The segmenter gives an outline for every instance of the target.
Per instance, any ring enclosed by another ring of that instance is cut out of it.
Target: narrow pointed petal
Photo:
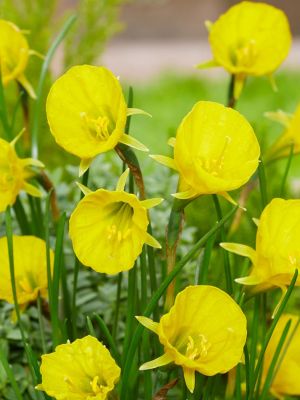
[[[260,222],[258,218],[252,218],[252,220],[257,227],[259,226],[259,222]]]
[[[26,75],[20,75],[17,80],[23,87],[32,99],[36,99],[36,95],[32,86],[25,76]]]
[[[78,182],[76,182],[77,185],[80,189],[84,195],[86,195],[90,193],[92,193],[92,191],[86,186]]]
[[[234,281],[240,284],[247,285],[257,285],[261,283],[262,281],[262,279],[256,276],[248,276],[246,277],[234,279],[236,280]]]
[[[152,115],[141,109],[135,108],[128,108],[127,111],[127,116],[138,115],[144,115],[148,116],[152,118]]]
[[[148,245],[152,247],[161,249],[161,245],[160,244],[154,237],[147,233],[146,235],[145,242]]]
[[[269,76],[269,81],[274,92],[278,92],[278,88],[276,82],[276,81],[273,74],[272,74],[270,75]]]
[[[213,22],[209,20],[205,20],[204,24],[208,32],[210,32],[211,29],[213,25]]]
[[[38,57],[39,58],[43,60],[45,59],[45,55],[44,55],[41,53],[35,50],[31,49],[29,51],[29,55],[33,55]]]
[[[236,206],[237,205],[239,204],[230,196],[228,192],[219,192],[218,194],[226,199],[227,201]],[[246,208],[240,206],[238,207],[245,211],[246,211]]]
[[[274,319],[284,298],[286,294],[287,291],[287,287],[284,286],[280,286],[281,291],[281,295],[279,300],[272,314],[272,317],[270,318]]]
[[[175,147],[176,142],[176,138],[174,137],[170,137],[168,140],[167,144],[172,147]]]
[[[149,209],[154,207],[160,204],[165,200],[161,198],[150,198],[152,199],[148,199],[140,201],[140,203],[144,208]]]
[[[235,74],[234,85],[234,97],[236,100],[240,97],[242,90],[244,86],[245,80],[246,78],[244,74],[237,74],[236,76]]]
[[[187,368],[183,368],[184,377],[186,385],[189,391],[192,393],[194,392],[195,384],[195,370]]]
[[[23,166],[32,166],[40,168],[45,168],[45,165],[40,161],[36,159],[30,158],[24,158],[26,159],[21,159],[20,161]]]
[[[127,168],[122,174],[119,179],[116,187],[116,191],[124,191],[124,190],[129,173],[129,168]]]
[[[81,159],[79,167],[79,177],[81,177],[89,168],[93,160],[93,158],[89,158],[85,159]]]
[[[170,157],[161,155],[150,155],[150,157],[161,164],[170,168],[177,171],[177,167],[175,161],[175,160]]]
[[[195,67],[199,69],[203,69],[217,67],[220,65],[214,60],[210,60],[205,62],[204,62],[197,65]]]
[[[292,114],[287,113],[281,110],[277,110],[279,111],[271,112],[266,112],[265,111],[264,116],[271,120],[279,123],[285,127],[287,127],[289,126],[292,119]]]
[[[17,142],[23,134],[25,132],[25,128],[23,128],[19,133],[10,143],[11,146],[14,147],[15,147],[15,146]]]
[[[163,355],[151,361],[147,362],[140,366],[139,370],[146,370],[155,368],[166,365],[172,362],[173,360],[170,355],[166,354],[163,354]]]
[[[133,137],[126,134],[123,134],[120,139],[119,142],[128,146],[136,149],[141,151],[148,152],[149,150],[149,149],[136,139],[133,138]]]
[[[155,322],[149,318],[142,316],[136,316],[135,318],[145,327],[155,333],[158,334],[158,329],[159,323]]]
[[[38,188],[33,185],[29,183],[25,182],[24,186],[24,190],[29,194],[34,197],[42,197],[42,193]]]
[[[195,190],[191,188],[191,189],[188,190],[184,192],[179,192],[171,195],[174,197],[180,199],[189,199],[195,197],[199,195]]]
[[[249,246],[241,244],[233,243],[220,243],[220,246],[224,249],[235,254],[249,258],[252,262],[253,263],[255,263],[256,257],[256,251],[252,248]]]

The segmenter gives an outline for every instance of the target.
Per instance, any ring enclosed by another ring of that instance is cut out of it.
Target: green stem
[[[21,231],[23,235],[28,235],[32,234],[32,229],[30,225],[22,203],[19,197],[20,196],[18,196],[13,207],[16,218]]]
[[[115,341],[110,333],[108,328],[103,319],[98,314],[94,313],[94,318],[95,318],[101,332],[108,344],[112,354],[117,363],[120,364],[120,355],[117,347]]]
[[[234,96],[234,92],[235,76],[233,73],[230,78],[230,81],[228,89],[227,102],[227,106],[231,108],[234,108],[236,103],[236,100]]]
[[[47,72],[51,61],[58,47],[63,40],[75,21],[77,17],[73,15],[68,18],[63,27],[49,49],[47,54],[44,60],[41,71],[37,91],[37,98],[34,105],[33,114],[33,118],[31,130],[31,134],[32,138],[31,143],[31,153],[33,158],[38,158],[38,135],[40,128],[40,121],[44,105],[43,97],[43,93],[45,82]]]
[[[10,124],[9,123],[7,115],[7,111],[6,102],[4,94],[3,84],[2,80],[1,71],[0,72],[0,117],[2,124],[4,132],[6,136],[7,141],[12,141],[13,139],[13,135]]]
[[[112,337],[115,341],[117,337],[118,322],[119,320],[120,307],[121,297],[122,282],[123,278],[123,274],[121,271],[118,275],[117,286],[116,302],[116,306],[114,316],[114,320],[112,332]]]
[[[291,165],[294,153],[294,143],[292,143],[290,150],[289,156],[287,162],[283,177],[282,179],[280,193],[280,197],[283,198],[285,193],[285,188],[288,175]]]
[[[262,209],[264,209],[268,203],[267,183],[265,172],[264,164],[262,160],[261,159],[259,165],[258,170],[258,174],[260,190],[261,198]]]
[[[222,249],[224,262],[224,266],[226,283],[226,288],[227,292],[231,295],[233,294],[233,290],[232,279],[230,264],[229,259],[229,255],[227,251]],[[212,195],[217,215],[219,222],[222,218],[222,212],[219,200],[216,194]],[[226,234],[223,226],[220,230],[221,241],[226,243]]]
[[[197,282],[198,286],[200,284],[207,284],[208,280],[208,271],[211,257],[216,238],[216,235],[213,235],[207,242],[205,247],[202,261],[199,266],[199,272]]]
[[[45,335],[45,329],[43,320],[42,305],[40,294],[39,292],[37,300],[38,316],[39,326],[41,341],[42,346],[43,354],[46,354],[47,353]]]
[[[192,248],[175,266],[171,273],[166,277],[151,298],[143,314],[144,316],[149,317],[160,299],[172,281],[180,272],[187,263],[199,250],[207,241],[210,237],[216,233],[234,214],[238,208],[237,206],[226,214],[222,220],[220,221],[203,236]],[[120,399],[125,400],[128,398],[129,393],[126,391],[130,372],[133,358],[134,359],[137,347],[143,331],[144,327],[140,325],[135,329],[129,349],[124,358],[125,362],[123,369],[123,373],[121,385],[121,394]]]

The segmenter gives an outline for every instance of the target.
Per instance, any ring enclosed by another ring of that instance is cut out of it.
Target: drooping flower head
[[[283,314],[280,318],[272,335],[264,356],[264,362],[262,378],[262,385],[264,382],[284,329],[289,320],[291,320],[291,325],[284,343],[282,351],[283,358],[279,357],[280,364],[272,382],[270,391],[278,398],[282,398],[285,396],[300,396],[300,382],[299,378],[300,374],[300,337],[299,316],[291,314]]]
[[[141,366],[141,370],[151,369],[173,362],[183,368],[185,381],[189,390],[193,392],[195,384],[195,372],[197,371],[205,375],[210,376],[220,373],[225,373],[238,364],[241,360],[246,339],[246,318],[241,309],[229,295],[216,287],[203,285],[199,286],[190,286],[186,288],[176,296],[175,303],[168,313],[163,316],[157,324],[147,317],[137,317],[140,323],[157,334],[164,349],[164,354],[160,357]]]
[[[288,55],[291,45],[291,34],[288,20],[285,14],[279,9],[265,3],[243,1],[231,7],[228,11],[221,15],[215,23],[209,24],[209,40],[213,56],[213,61],[198,66],[200,67],[213,66],[222,66],[231,74],[235,75],[235,98],[238,98],[246,75],[254,76],[271,75],[281,64]]]
[[[124,187],[129,169],[120,178],[116,191],[110,191],[103,189],[99,189],[93,192],[87,188],[80,185],[86,195],[79,203],[71,215],[69,232],[75,253],[81,263],[94,269],[95,271],[110,274],[115,274],[132,268],[135,261],[142,251],[143,245],[147,244],[154,247],[160,248],[160,244],[147,232],[147,228],[149,221],[147,213],[147,209],[159,204],[163,200],[157,198],[140,201],[136,195],[125,192]]]
[[[120,376],[120,369],[105,346],[95,338],[91,336],[87,336],[72,343],[63,344],[56,347],[55,352],[48,354],[42,356],[41,372],[42,378],[42,383],[36,389],[44,391],[50,396],[58,400],[105,400],[110,392],[112,391]]]
[[[30,167],[33,166],[42,168],[43,164],[37,160],[31,159],[32,158],[20,159],[17,155],[15,149],[15,140],[10,143],[0,138],[0,212],[4,212],[7,206],[13,205],[16,200],[17,195],[23,190],[30,194],[30,195],[40,197],[42,193],[34,186],[26,181],[31,178],[34,174]]]
[[[80,175],[88,168],[92,160],[99,154],[111,150],[120,142],[144,151],[148,151],[146,147],[125,133],[125,128],[127,116],[143,112],[137,109],[131,109],[127,107],[119,80],[107,68],[88,65],[80,65],[71,68],[54,83],[47,98],[46,110],[50,130],[57,143],[67,151],[81,159]]]
[[[13,80],[17,81],[24,87],[31,97],[35,98],[35,94],[30,84],[27,80],[24,74],[25,69],[26,69],[29,57],[32,52],[29,47],[26,39],[18,27],[11,22],[1,19],[0,20],[0,70],[2,81],[4,86]]]
[[[300,262],[300,249],[299,245],[300,229],[300,200],[287,200],[276,198],[271,201],[264,209],[259,220],[256,238],[256,248],[255,250],[248,246],[234,243],[222,243],[221,246],[227,250],[232,252],[250,258],[252,265],[249,276],[236,279],[237,282],[246,285],[258,285],[256,290],[265,290],[275,286],[283,288],[289,285],[297,268],[299,268]],[[298,278],[296,285],[300,285],[300,281]]]
[[[265,162],[271,161],[285,157],[289,156],[291,150],[291,146],[293,146],[293,154],[300,154],[300,103],[296,109],[295,113],[291,115],[281,111],[266,113],[269,118],[279,122],[285,127],[285,129],[275,142],[267,151],[264,158]]]
[[[39,292],[42,298],[47,298],[47,290],[48,286],[47,271],[46,244],[42,239],[32,236],[13,236],[14,264],[15,278],[18,304],[24,309],[29,303],[37,299]],[[0,298],[12,304],[14,303],[11,281],[7,241],[6,237],[0,238],[0,255],[1,275]],[[50,252],[50,263],[51,271],[53,268],[53,261],[54,257],[52,249]]]
[[[242,115],[236,111],[217,103],[205,101],[199,101],[182,121],[177,131],[176,140],[170,141],[174,146],[174,160],[164,156],[151,156],[156,160],[178,171],[180,175],[179,193],[174,196],[182,199],[195,197],[205,194],[220,194],[228,197],[226,192],[239,188],[248,181],[257,168],[260,151],[259,145],[252,127]]]

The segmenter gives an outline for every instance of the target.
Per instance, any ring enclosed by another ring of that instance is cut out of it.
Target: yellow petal
[[[32,99],[36,99],[36,95],[34,90],[32,86],[29,82],[25,76],[26,75],[19,75],[17,79],[18,81],[23,87]]]
[[[22,128],[22,129],[18,135],[10,142],[10,145],[13,147],[15,147],[15,145],[20,138],[23,134],[25,132],[25,128]]]
[[[247,285],[257,285],[261,283],[262,281],[263,280],[259,277],[255,276],[246,276],[248,277],[239,278],[235,279],[235,283],[236,282],[240,284]]]
[[[175,147],[176,142],[176,138],[175,137],[171,137],[167,140],[169,141],[167,142],[169,146],[174,147]]]
[[[130,171],[128,167],[122,174],[119,179],[116,187],[116,191],[124,191],[124,190],[128,176]]]
[[[191,369],[187,368],[183,368],[184,377],[186,385],[189,391],[192,393],[194,392],[195,384],[195,371]]]
[[[142,316],[136,316],[135,318],[145,327],[155,333],[158,334],[158,328],[159,324],[156,322],[155,322],[149,318]]]
[[[151,361],[147,362],[140,366],[139,370],[146,370],[155,368],[166,365],[172,362],[172,359],[170,355],[166,354],[163,355]]]
[[[145,243],[148,245],[155,248],[161,249],[161,246],[159,242],[151,235],[147,233],[146,232]]]
[[[259,226],[259,219],[257,218],[252,218],[252,220],[257,227]]]
[[[177,170],[177,167],[175,161],[171,157],[160,155],[150,155],[150,159],[151,158],[163,165],[175,170]]]
[[[89,158],[85,159],[81,159],[79,167],[79,177],[81,177],[89,168],[93,160],[93,158]]]
[[[233,91],[234,97],[236,100],[239,99],[240,96],[245,82],[246,76],[243,74],[236,74],[234,78],[234,89]]]
[[[256,259],[256,251],[252,248],[246,245],[239,244],[235,243],[220,243],[220,246],[226,250],[235,254],[249,258],[252,262],[253,263],[255,263]]]
[[[173,196],[173,197],[184,200],[184,199],[188,199],[193,198],[199,195],[193,188],[190,188],[190,189],[184,192],[179,192],[171,195]]]
[[[24,185],[24,190],[29,194],[34,197],[42,197],[42,191],[37,188],[37,187],[33,185],[28,183],[29,182],[25,182]]]
[[[124,134],[120,137],[119,142],[128,146],[136,149],[141,151],[148,152],[149,150],[149,149],[136,139],[129,135],[125,134]]]
[[[293,115],[289,113],[287,113],[281,110],[277,110],[279,111],[271,112],[266,112],[265,111],[264,116],[273,121],[278,122],[284,126],[284,127],[288,127],[290,124],[293,117]]]
[[[152,118],[152,115],[148,113],[141,109],[135,108],[128,108],[127,111],[127,116],[138,115],[144,115]]]
[[[160,204],[165,200],[161,198],[150,198],[152,199],[148,199],[140,201],[140,203],[144,208],[149,209],[154,207]]]
[[[211,68],[213,67],[217,67],[220,65],[213,59],[205,62],[203,62],[201,63],[196,65],[196,68],[201,69]]]
[[[93,192],[92,191],[91,189],[90,189],[86,186],[79,182],[76,182],[76,184],[85,196],[86,195]]]
[[[20,159],[22,165],[25,166],[32,166],[40,168],[45,168],[45,165],[40,161],[36,159],[30,158]]]

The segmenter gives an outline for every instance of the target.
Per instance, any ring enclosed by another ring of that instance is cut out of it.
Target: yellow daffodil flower
[[[33,196],[40,197],[42,193],[34,186],[26,181],[34,175],[34,173],[29,167],[35,167],[44,168],[43,164],[39,161],[31,158],[20,159],[17,155],[15,149],[15,145],[17,138],[12,142],[10,143],[0,138],[0,212],[4,212],[7,206],[13,205],[16,200],[17,195],[23,190]]]
[[[48,354],[42,355],[42,362],[40,367],[42,378],[42,383],[37,386],[36,389],[44,391],[50,396],[58,400],[105,400],[119,379],[120,373],[120,369],[105,346],[95,338],[91,336],[87,336],[72,343],[63,344],[56,347],[55,352]]]
[[[7,85],[10,81],[15,80],[19,82],[32,98],[36,98],[33,88],[26,78],[24,72],[27,67],[29,56],[36,53],[34,51],[30,50],[26,39],[18,27],[11,22],[1,19],[0,20],[0,71],[2,78],[3,86]]]
[[[266,290],[273,287],[279,287],[284,290],[289,284],[296,270],[300,264],[300,249],[299,245],[300,229],[300,200],[285,200],[277,198],[271,201],[262,212],[258,225],[256,240],[256,250],[250,247],[242,244],[230,243],[221,243],[221,246],[227,250],[242,256],[248,257],[252,263],[252,267],[249,275],[245,277],[236,279],[236,282],[246,285],[257,285],[255,291]],[[296,285],[300,285],[300,279],[298,279]]]
[[[140,323],[157,334],[161,343],[164,347],[164,354],[160,357],[141,366],[139,370],[146,370],[169,364],[173,362],[177,365],[182,366],[186,384],[191,393],[195,385],[195,372],[197,371],[205,375],[210,376],[220,373],[226,373],[241,361],[246,337],[246,318],[241,309],[229,295],[216,287],[202,285],[200,286],[190,286],[186,288],[176,296],[175,303],[168,313],[162,316],[158,324],[147,317],[136,317]]]
[[[127,116],[137,114],[147,114],[141,110],[127,107],[119,80],[107,68],[86,65],[72,67],[54,83],[48,95],[46,107],[48,121],[50,130],[56,141],[63,148],[81,159],[80,170],[80,176],[86,171],[94,158],[99,154],[113,149],[119,142],[143,151],[149,151],[146,147],[125,132],[125,128]]]
[[[244,1],[235,5],[222,15],[218,19],[215,23],[206,22],[209,30],[209,40],[214,59],[197,67],[202,68],[214,66],[221,66],[235,76],[234,98],[238,98],[242,89],[246,76],[259,76],[266,75],[270,76],[278,68],[288,55],[291,45],[291,34],[288,20],[285,14],[279,9],[265,3]]]
[[[146,244],[158,248],[162,247],[147,231],[147,227],[149,223],[147,212],[148,209],[161,203],[162,199],[156,198],[140,201],[134,194],[130,194],[124,191],[124,187],[129,170],[127,169],[120,178],[115,192],[103,189],[99,189],[94,192],[79,184],[85,195],[71,215],[69,232],[75,253],[81,263],[94,269],[95,271],[110,274],[115,274],[132,268],[136,259],[140,255],[143,245]]]
[[[291,325],[282,350],[283,359],[279,355],[279,364],[272,383],[270,391],[277,399],[282,399],[286,396],[300,396],[300,337],[299,316],[290,314],[285,314],[280,317],[266,350],[264,358],[264,365],[262,377],[262,384],[263,384],[267,374],[275,352],[284,329],[289,320],[291,320]]]
[[[295,113],[291,115],[286,113],[282,111],[272,112],[266,113],[266,116],[273,120],[277,121],[282,124],[285,128],[284,132],[280,135],[273,145],[268,149],[264,158],[265,162],[271,161],[285,157],[288,157],[291,151],[291,146],[293,146],[293,154],[300,154],[300,103],[296,109]]]
[[[48,286],[46,256],[46,245],[44,241],[39,238],[32,236],[13,236],[14,264],[17,297],[18,303],[22,309],[26,308],[27,304],[37,299],[39,292],[42,298],[47,298],[47,290]],[[12,304],[14,303],[11,281],[7,243],[6,236],[0,239],[0,255],[1,275],[0,298]],[[53,268],[53,261],[54,257],[52,249],[50,252],[50,261],[51,271]]]
[[[172,138],[169,142],[174,148],[174,159],[164,156],[150,156],[159,162],[179,172],[180,176],[179,191],[174,196],[181,199],[193,198],[205,194],[221,194],[231,201],[230,197],[226,192],[239,188],[248,181],[257,168],[260,151],[259,145],[252,127],[242,115],[236,111],[217,103],[205,101],[199,101],[182,121],[177,131],[176,139]]]

